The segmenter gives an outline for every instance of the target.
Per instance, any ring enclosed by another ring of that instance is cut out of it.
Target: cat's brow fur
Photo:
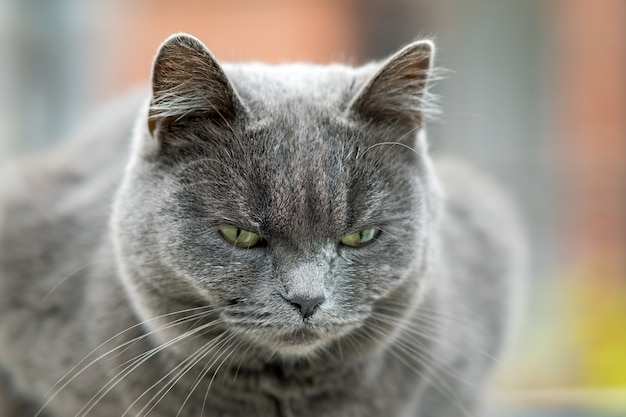
[[[360,67],[307,65],[219,64],[199,41],[185,34],[168,38],[155,58],[150,95],[141,90],[122,99],[61,148],[23,162],[5,172],[0,190],[0,417],[39,415],[43,417],[183,416],[474,417],[482,415],[485,383],[511,329],[521,290],[523,243],[510,205],[486,179],[457,162],[429,157],[423,126],[433,107],[427,90],[434,46],[428,41],[410,44],[386,61]],[[219,235],[225,225],[260,234],[262,245],[248,249],[234,247]],[[343,236],[372,227],[381,230],[375,241],[358,249],[339,244]],[[321,300],[311,315],[303,316],[293,300]]]

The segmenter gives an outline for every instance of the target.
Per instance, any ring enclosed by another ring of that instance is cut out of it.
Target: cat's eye
[[[380,229],[374,228],[367,228],[357,232],[351,233],[345,236],[341,240],[341,244],[345,246],[357,248],[362,247],[372,242],[377,238],[380,233]]]
[[[219,232],[224,239],[231,244],[237,247],[242,248],[250,248],[258,245],[261,240],[260,236],[256,233],[249,231],[233,226],[222,226],[219,230]]]

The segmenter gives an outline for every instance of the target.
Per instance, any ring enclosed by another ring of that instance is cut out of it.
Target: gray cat
[[[68,417],[175,416],[477,417],[484,413],[485,383],[511,328],[521,283],[522,241],[509,206],[483,178],[457,163],[429,158],[423,126],[432,108],[427,90],[434,45],[426,40],[408,45],[384,62],[355,68],[339,65],[220,65],[200,41],[187,35],[174,35],[163,43],[154,62],[151,95],[139,93],[123,100],[72,141],[52,153],[31,159],[5,175],[0,197],[0,416]]]

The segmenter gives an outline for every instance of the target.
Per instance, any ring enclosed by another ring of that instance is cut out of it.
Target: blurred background
[[[495,384],[510,415],[573,416],[626,416],[626,1],[620,0],[421,0],[255,0],[124,0],[0,0],[0,166],[17,156],[50,147],[80,125],[96,107],[135,85],[148,82],[152,57],[161,41],[172,32],[183,31],[196,35],[223,61],[307,61],[321,63],[340,61],[356,64],[382,58],[416,37],[434,37],[438,46],[437,64],[451,71],[434,89],[442,96],[443,117],[428,128],[434,153],[451,153],[469,159],[511,190],[527,222],[533,258],[530,274],[532,282],[526,325],[510,361],[501,370]]]

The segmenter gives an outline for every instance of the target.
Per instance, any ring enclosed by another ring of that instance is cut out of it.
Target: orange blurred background
[[[626,413],[626,3],[622,0],[567,0],[504,2],[497,0],[447,1],[371,0],[249,0],[171,1],[159,0],[109,1],[47,0],[0,0],[0,136],[0,164],[20,154],[48,147],[80,124],[95,107],[136,84],[148,82],[152,57],[161,41],[173,32],[185,31],[201,38],[221,61],[295,61],[360,63],[381,58],[418,36],[434,37],[438,46],[438,64],[451,70],[450,75],[435,88],[443,97],[443,116],[429,128],[434,153],[451,153],[471,160],[512,190],[528,223],[533,258],[528,320],[512,362],[506,366],[498,380],[504,390],[518,394],[506,397],[510,403],[563,407],[562,402]]]

